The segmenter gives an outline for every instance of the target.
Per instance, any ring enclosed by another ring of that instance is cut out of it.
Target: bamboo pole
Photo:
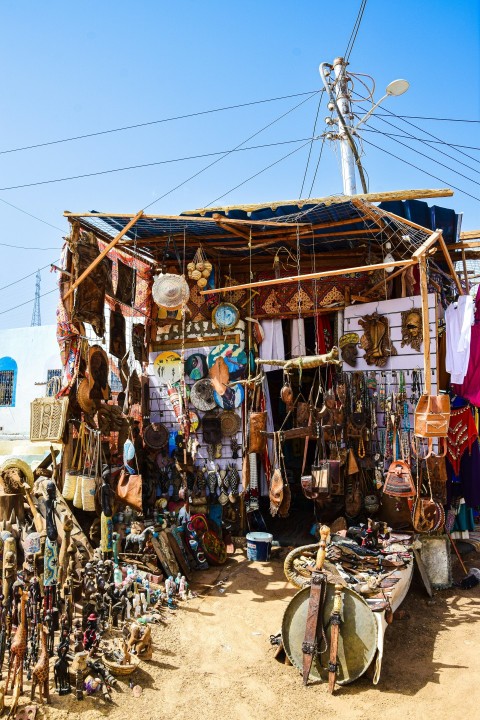
[[[460,295],[465,294],[457,274],[453,263],[446,245],[441,233],[438,240],[441,248],[444,254],[446,262],[449,268],[451,274],[454,280]]]
[[[317,198],[307,198],[301,201],[297,200],[286,200],[256,204],[251,204],[210,208],[202,208],[193,210],[185,211],[183,215],[191,215],[204,214],[207,212],[227,212],[233,210],[242,210],[252,212],[261,209],[268,209],[275,210],[283,206],[297,206],[302,209],[305,205],[315,205],[322,204],[326,206],[345,203],[354,200],[363,200],[371,203],[413,199],[423,199],[445,197],[450,197],[454,195],[453,190],[446,188],[441,189],[413,189],[351,195],[336,195]]]
[[[380,281],[366,291],[365,290],[365,295],[369,296],[385,285],[388,282],[402,274],[406,268],[402,267],[388,275]]]
[[[385,263],[381,263],[356,267],[336,269],[293,276],[276,278],[267,280],[214,289],[205,290],[200,292],[201,295],[214,294],[218,294],[246,289],[299,282],[327,277],[360,273],[369,272],[390,267],[405,267],[414,264],[414,259],[394,261]]]
[[[140,210],[121,231],[115,237],[94,260],[71,286],[63,298],[64,302],[74,291],[90,274],[94,269],[103,259],[108,253],[112,249],[116,246],[119,241],[133,226],[143,215],[143,210]]]
[[[425,254],[418,256],[418,263],[420,275],[420,286],[422,306],[423,345],[424,360],[425,391],[429,396],[431,393],[431,368],[430,345],[429,307],[428,304],[428,286],[426,262]]]
[[[464,279],[466,288],[466,293],[469,294],[470,290],[470,288],[468,276],[468,272],[466,260],[465,252],[466,251],[462,250],[462,259],[464,274]]]

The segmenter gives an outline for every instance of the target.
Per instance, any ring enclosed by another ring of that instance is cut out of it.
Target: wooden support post
[[[112,249],[116,246],[119,241],[133,226],[140,218],[143,214],[143,210],[140,210],[121,231],[113,239],[95,259],[91,264],[79,277],[71,286],[62,299],[65,301],[83,281],[103,259],[108,253]]]
[[[420,286],[422,305],[423,339],[425,390],[429,396],[431,393],[431,368],[430,345],[429,309],[428,302],[428,286],[426,260],[425,255],[418,256],[418,261],[420,276]]]
[[[201,295],[222,293],[236,291],[253,288],[295,283],[327,277],[353,274],[358,273],[371,272],[389,267],[405,267],[413,264],[415,261],[411,259],[394,261],[348,268],[330,270],[296,276],[285,277],[227,287],[212,289],[200,292]]]
[[[441,233],[438,239],[439,244],[444,254],[445,258],[447,264],[451,274],[455,282],[460,295],[464,295],[464,291],[455,269],[454,265],[442,235]]]
[[[465,285],[466,293],[469,294],[470,290],[467,265],[466,260],[465,252],[463,249],[461,253],[462,255],[462,260],[463,264],[464,276]]]

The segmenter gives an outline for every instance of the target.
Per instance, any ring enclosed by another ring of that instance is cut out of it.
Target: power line
[[[408,120],[401,118],[397,118],[402,120],[402,122],[411,126],[436,140],[442,140],[431,133],[416,125]],[[480,162],[475,158],[461,150],[456,149],[453,145],[451,145],[452,149],[453,149],[460,154],[476,162]],[[390,116],[397,117],[396,114],[386,108],[384,108]],[[385,120],[381,120],[384,122],[389,122]],[[396,129],[401,129],[396,126],[395,125]],[[450,145],[448,142],[444,144]],[[451,156],[446,155],[450,158]]]
[[[480,163],[479,160],[458,149],[453,145],[447,142],[442,141],[440,138],[407,121],[403,121],[438,141],[450,147],[458,153],[467,157],[475,162]],[[433,150],[466,167],[474,172],[478,172],[476,169],[456,158],[435,147],[432,147]],[[380,117],[380,121],[400,131],[403,130],[390,121]],[[412,134],[405,131],[413,139],[417,139]],[[395,114],[388,111],[391,116],[397,117]],[[425,143],[429,142],[426,138],[422,141]],[[363,112],[366,108],[359,107]],[[376,118],[375,112],[372,117]],[[361,96],[363,100],[366,99]]]
[[[458,187],[452,184],[448,181],[430,173],[424,169],[414,164],[375,144],[370,141],[363,138],[363,142],[376,148],[380,150],[386,154],[398,160],[435,179],[445,185],[448,185],[452,188],[469,197],[478,201],[480,201],[479,197],[474,196]]]
[[[261,174],[289,157],[297,152],[307,145],[310,141],[310,138],[308,142],[298,148],[295,149],[256,173],[230,189],[207,204],[205,207],[208,207],[219,200]]]
[[[5,154],[19,152],[83,139],[135,129],[174,121],[184,119],[235,109],[287,99],[308,95],[315,91],[310,91],[260,100],[201,111],[135,124],[86,134],[34,144],[0,151],[0,155]]]
[[[49,250],[54,250],[58,251],[60,248],[56,247],[52,247],[30,246],[32,247],[26,246],[21,246],[0,242],[0,246],[7,247],[19,250],[28,250],[41,251],[46,250],[51,251]]]
[[[383,132],[375,128],[369,128],[363,127],[361,132],[370,132],[383,134],[389,137],[399,137],[405,139],[411,139],[431,145],[440,144],[449,146],[453,148],[461,148],[480,151],[480,147],[476,146],[461,145],[457,144],[448,143],[444,141],[440,140],[437,141],[433,140],[428,140],[424,138],[419,138],[409,134],[397,135],[399,134]]]
[[[303,142],[310,138],[301,138],[284,141],[246,147],[245,148],[237,147],[232,149],[194,155],[140,164],[76,175],[28,183],[0,188],[0,191],[4,191],[64,182],[127,171],[166,164],[181,162],[232,153],[253,150],[294,143]]]
[[[469,177],[463,173],[458,170],[456,170],[448,165],[446,165],[438,160],[427,155],[401,141],[394,138],[390,138],[395,142],[412,151],[418,155],[420,155],[428,160],[430,160],[437,165],[440,165],[451,172],[453,172],[457,175],[459,175],[469,181],[475,183],[475,185],[480,185],[479,181]],[[380,130],[378,132],[382,135],[387,135]],[[432,148],[432,150],[437,150],[437,148]],[[440,154],[445,154],[439,150]],[[448,154],[447,157],[451,157]],[[454,160],[456,158],[451,158]]]
[[[31,299],[12,307],[2,311],[0,311],[0,315],[2,315],[13,311],[31,303],[35,302],[35,297]],[[39,296],[41,298],[58,291],[57,288],[55,288],[51,290],[46,292]]]
[[[467,176],[463,173],[437,160],[426,154],[395,138],[390,138],[395,142],[423,157],[449,170],[475,184],[480,185],[480,182],[471,178]],[[435,150],[441,154],[452,159],[457,162],[461,162],[444,153],[436,148],[430,148]],[[381,130],[379,134],[384,134]],[[469,168],[476,172],[473,168]]]
[[[352,32],[344,56],[346,61],[348,62],[355,43],[362,20],[365,9],[368,0],[362,0]]]
[[[312,138],[309,149],[306,165],[299,197],[300,199],[302,196],[305,182],[309,166],[313,145],[319,114],[322,100],[325,90],[326,89],[322,89],[320,95],[316,113],[312,134]]]
[[[200,175],[213,166],[227,157],[233,152],[241,148],[246,143],[288,115],[316,95],[320,91],[316,91],[308,97],[260,129],[237,145],[237,146],[201,169],[154,200],[144,207],[143,210],[147,209],[189,182]]]
[[[8,284],[1,287],[0,288],[0,292],[22,282],[22,281],[31,277],[37,273],[38,271],[36,270],[16,280],[11,282]],[[50,263],[49,263],[38,269],[41,271],[54,264],[60,261],[58,259]]]
[[[318,159],[315,171],[311,185],[309,193],[309,197],[312,197],[312,193],[317,174],[321,160],[325,143],[325,134],[322,139],[319,156]]]
[[[426,116],[417,116],[401,115],[397,115],[398,118],[405,119],[415,119],[437,121],[453,122],[466,123],[480,123],[480,120],[474,119],[447,118],[440,117]],[[375,115],[379,117],[384,116],[388,116],[387,114],[375,113]]]
[[[58,230],[63,233],[65,230],[54,225],[47,221],[42,219],[35,215],[7,201],[0,197],[0,202],[1,202],[30,217],[48,226]]]

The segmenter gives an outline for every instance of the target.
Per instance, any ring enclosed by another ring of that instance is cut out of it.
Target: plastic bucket
[[[252,561],[258,561],[263,562],[269,560],[271,547],[273,539],[272,534],[264,532],[251,532],[246,535],[247,545],[247,558]]]

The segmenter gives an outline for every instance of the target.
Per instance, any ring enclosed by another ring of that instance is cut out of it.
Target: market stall
[[[55,679],[59,693],[109,691],[112,674],[126,675],[151,655],[151,637],[145,624],[188,599],[193,572],[221,564],[246,539],[249,559],[268,558],[272,537],[302,547],[311,541],[310,529],[328,521],[332,533],[324,554],[338,595],[370,615],[372,634],[368,657],[380,673],[383,634],[389,617],[409,588],[418,537],[445,538],[468,532],[471,509],[478,504],[478,429],[470,404],[475,404],[475,326],[470,330],[474,304],[455,269],[469,253],[460,241],[459,217],[418,200],[452,193],[428,190],[190,211],[178,216],[138,214],[65,213],[71,223],[60,270],[57,334],[64,371],[60,391],[32,403],[31,441],[54,444],[49,458],[33,472],[18,460],[2,467],[1,534],[3,585],[1,660],[9,664],[17,700],[23,688],[19,668],[24,666],[46,693],[43,642],[49,655],[59,639]],[[323,572],[311,547],[287,578],[302,576],[299,588]],[[311,600],[309,588],[304,599],[293,606],[289,620],[298,624]],[[113,642],[114,628],[125,623],[126,631]],[[296,647],[290,651],[294,665],[302,654]],[[340,651],[337,673],[344,673]]]

